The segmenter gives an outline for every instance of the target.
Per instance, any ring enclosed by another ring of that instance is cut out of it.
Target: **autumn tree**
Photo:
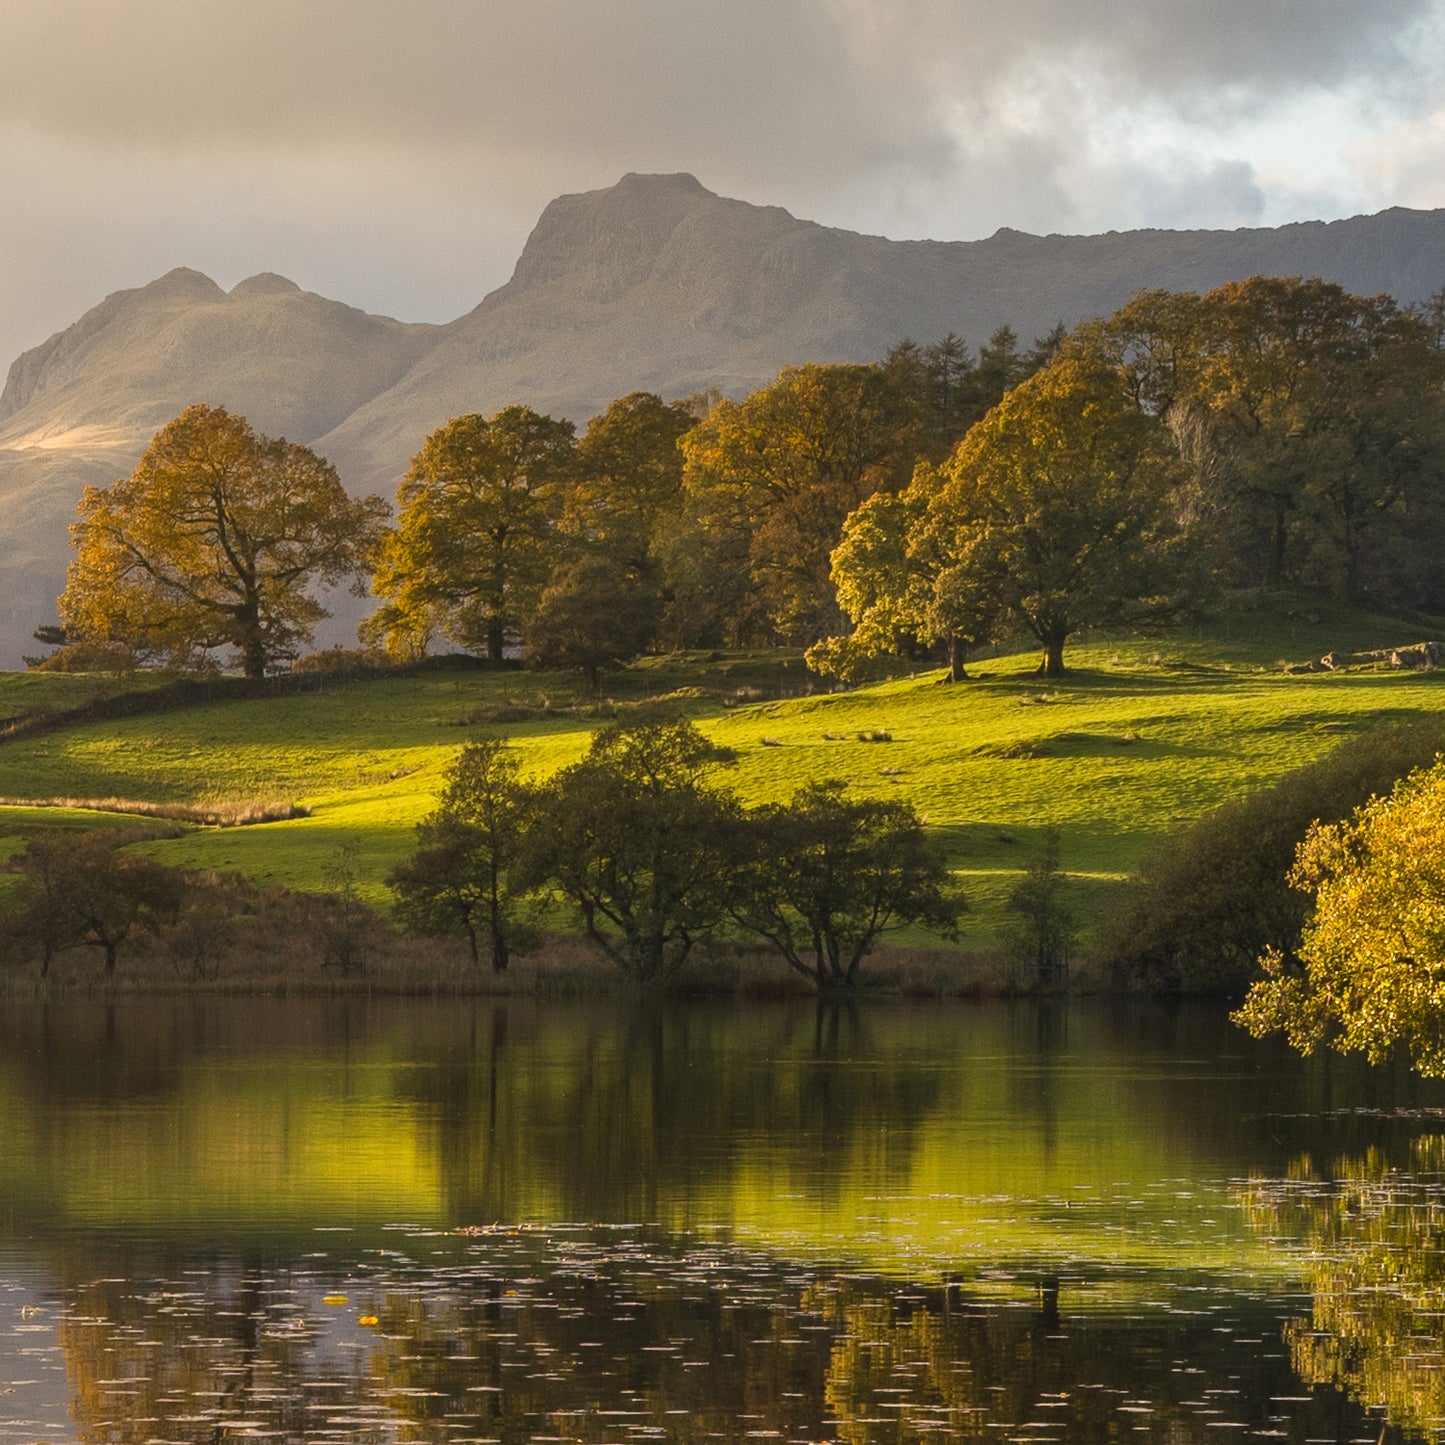
[[[76,552],[58,606],[65,634],[83,643],[120,643],[145,656],[186,663],[217,647],[234,647],[247,676],[257,677],[310,641],[316,623],[328,615],[312,591],[350,578],[358,596],[387,508],[379,497],[349,498],[332,467],[306,447],[257,434],[245,419],[216,406],[192,405],[155,436],[132,475],[106,488],[86,488],[71,535]]]
[[[1236,1018],[1255,1035],[1281,1031],[1295,1047],[1306,1053],[1325,1043],[1343,1052],[1361,1052],[1376,1063],[1401,1046],[1422,1074],[1445,1075],[1445,763],[1437,763],[1400,783],[1390,795],[1369,801],[1350,821],[1315,826],[1299,849],[1290,881],[1314,899],[1299,951],[1300,968],[1291,968],[1279,950],[1270,949],[1261,960],[1267,977],[1255,983]]]
[[[467,939],[473,964],[481,962],[481,939],[485,939],[488,958],[494,972],[504,973],[519,939],[527,938],[523,901],[528,890],[518,883],[518,864],[526,834],[535,817],[537,791],[520,780],[518,753],[503,740],[491,738],[465,745],[448,769],[438,807],[417,825],[415,854],[392,872],[387,882],[398,898],[397,914],[405,926],[424,933],[461,932]]]
[[[774,382],[737,403],[722,401],[682,442],[685,486],[695,500],[700,529],[728,536],[766,603],[773,626],[785,638],[807,642],[836,630],[837,608],[829,576],[829,556],[847,514],[873,492],[902,485],[912,464],[915,423],[906,404],[881,366],[810,365],[784,370]]]
[[[909,487],[900,494],[876,493],[846,518],[839,545],[832,554],[832,575],[840,606],[854,624],[851,635],[829,639],[808,651],[809,666],[847,681],[862,671],[860,660],[903,651],[916,644],[944,649],[951,681],[963,680],[968,652],[995,635],[1003,605],[995,577],[959,566],[935,531],[922,526],[928,510],[943,481],[937,469],[920,462]]]
[[[678,442],[697,422],[683,402],[665,403],[653,393],[633,392],[611,403],[606,410],[591,419],[576,446],[576,480],[567,495],[563,526],[581,542],[633,571],[651,570],[654,563],[654,532],[662,516],[678,507],[682,488],[683,459]]]
[[[1098,358],[1067,355],[1016,387],[964,439],[942,470],[943,477],[908,545],[929,554],[937,576],[949,572],[956,606],[972,614],[989,610],[1030,632],[1042,646],[1041,676],[1062,676],[1065,643],[1079,628],[1132,624],[1161,614],[1179,601],[1185,577],[1181,530],[1169,506],[1172,470],[1155,421],[1138,409],[1121,384],[1118,370]]]
[[[682,456],[677,442],[697,421],[684,403],[664,403],[652,393],[635,392],[616,401],[591,420],[577,444],[575,478],[568,490],[561,526],[572,545],[570,554],[559,558],[526,623],[528,657],[537,664],[581,667],[595,691],[600,667],[636,656],[654,643],[662,620],[662,574],[668,528],[674,525],[681,505]]]
[[[384,641],[392,651],[417,650],[434,632],[500,662],[510,639],[515,639],[559,557],[558,525],[565,511],[574,468],[574,426],[522,406],[508,406],[490,418],[469,414],[453,419],[428,437],[398,489],[397,527],[384,539],[372,587],[384,604],[363,628],[367,640]]]

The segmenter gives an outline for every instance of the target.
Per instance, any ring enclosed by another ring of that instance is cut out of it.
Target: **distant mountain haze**
[[[507,283],[449,325],[409,324],[370,314],[304,291],[277,274],[255,276],[226,292],[207,277],[182,267],[141,288],[116,293],[12,365],[0,402],[0,665],[16,666],[36,624],[51,620],[68,555],[68,528],[80,490],[130,472],[153,433],[193,401],[220,404],[246,415],[258,430],[309,444],[335,463],[351,491],[391,493],[426,434],[453,416],[520,403],[582,422],[628,391],[644,388],[672,399],[710,386],[739,397],[795,362],[876,360],[905,335],[925,344],[953,330],[976,349],[1000,324],[1011,324],[1025,347],[1052,327],[1110,313],[1142,287],[1200,291],[1254,274],[1320,276],[1361,294],[1387,292],[1406,304],[1445,287],[1445,211],[1394,210],[1344,221],[1238,231],[1138,231],[1086,237],[1035,236],[1005,229],[981,242],[900,242],[823,227],[782,210],[716,196],[690,175],[627,176],[610,189],[558,198],[545,208]]]

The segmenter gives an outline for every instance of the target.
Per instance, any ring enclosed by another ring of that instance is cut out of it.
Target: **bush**
[[[69,644],[46,656],[25,659],[29,670],[39,672],[68,673],[108,673],[123,674],[135,671],[138,665],[137,657],[133,649],[117,643],[86,641]]]
[[[1299,846],[1314,821],[1340,822],[1372,797],[1389,793],[1401,777],[1432,762],[1445,747],[1445,720],[1397,724],[1348,740],[1322,760],[1286,774],[1271,786],[1231,802],[1167,837],[1142,865],[1121,903],[1106,919],[1096,945],[1097,958],[1116,983],[1157,992],[1208,993],[1240,997],[1258,972],[1257,960],[1272,947],[1288,958],[1295,956],[1310,902],[1287,882]]]

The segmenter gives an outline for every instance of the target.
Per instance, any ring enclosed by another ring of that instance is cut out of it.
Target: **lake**
[[[1335,1058],[1304,1061],[1241,1034],[1215,1008],[1069,1003],[773,1005],[583,1001],[150,1000],[0,1008],[0,1441],[846,1441],[1113,1442],[1368,1441],[1435,1438],[1445,1431],[1445,1088]]]

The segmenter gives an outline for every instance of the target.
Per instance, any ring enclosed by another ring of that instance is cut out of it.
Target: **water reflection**
[[[1398,1163],[1381,1148],[1337,1161],[1327,1173],[1319,1172],[1306,1155],[1296,1161],[1287,1180],[1258,1182],[1248,1195],[1253,1225],[1281,1240],[1300,1241],[1306,1247],[1305,1281],[1309,1294],[1309,1315],[1289,1321],[1284,1333],[1295,1368],[1308,1383],[1334,1385],[1360,1401],[1383,1407],[1394,1424],[1426,1436],[1445,1432],[1445,1170],[1445,1137],[1433,1133],[1417,1139]]]
[[[637,1230],[490,1230],[463,1240],[410,1233],[341,1274],[333,1266],[190,1259],[171,1269],[65,1286],[50,1307],[58,1349],[64,1353],[77,1438],[89,1441],[213,1440],[238,1437],[295,1440],[844,1440],[859,1445],[927,1438],[1195,1442],[1264,1435],[1301,1442],[1375,1437],[1379,1428],[1335,1392],[1301,1390],[1278,1343],[1278,1314],[1256,1303],[1209,1298],[1147,1319],[1079,1317],[1024,1293],[1010,1302],[830,1270],[811,1271],[715,1242],[658,1238]]]
[[[0,1440],[848,1440],[1201,1441],[1244,1435],[1312,1441],[1379,1440],[1381,1419],[1422,1436],[1441,1429],[1442,1142],[1421,1138],[1445,1094],[1405,1077],[1296,1060],[1197,1010],[703,1006],[633,1011],[594,1004],[246,1002],[0,1010],[0,1334]],[[1303,1158],[1361,1160],[1319,1179]]]

